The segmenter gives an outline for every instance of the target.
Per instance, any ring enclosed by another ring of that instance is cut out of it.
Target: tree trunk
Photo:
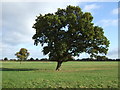
[[[56,70],[59,71],[62,63],[62,61],[58,61],[57,64]]]

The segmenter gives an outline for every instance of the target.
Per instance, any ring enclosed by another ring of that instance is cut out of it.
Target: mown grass
[[[18,62],[3,62],[2,65],[2,87],[5,88],[117,88],[118,86],[118,62],[79,62],[75,61],[77,62],[66,62],[62,64],[61,71],[56,71],[55,72],[56,62],[22,62],[22,64],[21,64]]]

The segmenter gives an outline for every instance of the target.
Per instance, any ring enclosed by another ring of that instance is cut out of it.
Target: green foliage
[[[108,39],[104,36],[104,32],[102,27],[96,26],[95,27],[93,22],[92,24],[93,16],[88,12],[82,12],[80,7],[76,6],[67,6],[67,8],[65,9],[60,9],[59,7],[58,11],[53,14],[54,13],[50,13],[43,15],[40,14],[35,21],[37,22],[33,25],[33,27],[36,31],[36,34],[31,38],[33,38],[35,42],[33,43],[37,46],[39,42],[43,47],[43,51],[44,55],[48,54],[50,59],[58,61],[66,61],[68,56],[78,56],[82,53],[85,52],[89,54],[90,54],[91,57],[95,57],[96,58],[98,54],[106,55],[108,50],[109,44],[109,43]]]
[[[28,57],[30,53],[29,53],[27,49],[23,48],[21,48],[20,51],[15,54],[15,55],[19,60],[24,61],[22,60],[27,60]]]
[[[100,60],[107,60],[108,58],[104,56],[97,56],[97,59]]]
[[[9,59],[6,57],[3,59],[6,61]]]

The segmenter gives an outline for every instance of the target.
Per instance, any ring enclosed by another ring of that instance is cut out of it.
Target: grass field
[[[18,62],[12,62],[6,61],[8,62],[2,62],[2,87],[5,88],[117,88],[118,86],[118,62],[78,62],[65,62],[62,64],[61,71],[55,71],[56,63],[57,62],[22,62],[22,64],[21,64]]]

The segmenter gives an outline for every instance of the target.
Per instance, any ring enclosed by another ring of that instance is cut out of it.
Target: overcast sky
[[[83,12],[91,12],[94,18],[93,22],[96,25],[103,27],[105,34],[105,35],[110,41],[110,45],[109,49],[108,54],[107,53],[108,58],[118,58],[118,3],[116,2],[58,2],[60,3],[56,2],[2,2],[0,5],[0,7],[2,3],[2,20],[0,20],[0,23],[2,23],[2,25],[0,24],[2,28],[0,35],[2,38],[2,42],[0,38],[0,50],[2,53],[1,55],[0,53],[0,58],[8,57],[9,58],[16,58],[14,54],[22,48],[27,48],[30,53],[30,54],[29,58],[33,57],[34,58],[44,58],[48,56],[46,55],[45,57],[42,52],[42,48],[40,45],[36,46],[34,46],[34,40],[33,42],[32,37],[35,33],[35,31],[32,27],[35,22],[36,16],[40,14],[54,13],[56,10],[57,12],[57,8],[64,8],[68,5],[80,6],[81,7]],[[84,53],[78,58],[86,58],[90,55],[88,55]]]

